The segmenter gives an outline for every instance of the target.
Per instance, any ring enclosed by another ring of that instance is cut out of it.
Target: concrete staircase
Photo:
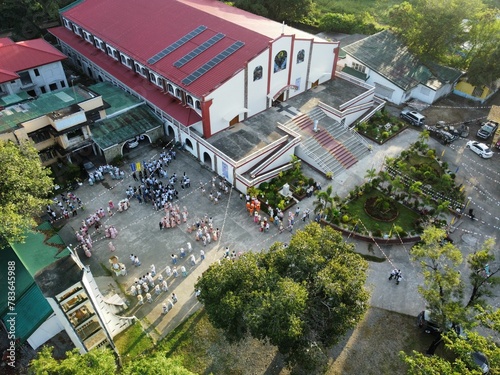
[[[303,135],[303,140],[300,146],[304,151],[308,155],[312,158],[320,165],[324,172],[331,172],[335,175],[351,167],[370,152],[367,143],[356,132],[333,121],[323,123],[318,127],[319,131],[314,133],[314,121],[323,119],[326,115],[320,108],[316,107],[307,114],[300,114],[289,121],[284,125]]]

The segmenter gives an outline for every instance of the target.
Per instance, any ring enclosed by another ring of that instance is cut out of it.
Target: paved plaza
[[[241,252],[266,250],[275,241],[289,242],[291,235],[287,230],[280,234],[274,224],[268,233],[262,233],[245,210],[245,202],[238,191],[232,190],[215,205],[208,197],[213,173],[186,151],[178,151],[176,160],[167,168],[169,175],[175,172],[180,177],[185,172],[191,180],[191,188],[181,189],[179,181],[176,187],[179,192],[179,199],[173,202],[189,211],[188,224],[193,223],[197,218],[212,217],[214,227],[221,230],[220,239],[205,246],[200,241],[196,241],[194,233],[188,233],[186,223],[174,228],[160,230],[159,222],[165,211],[155,211],[151,204],[141,204],[135,199],[131,199],[131,207],[126,211],[102,218],[104,225],[114,225],[119,231],[117,238],[112,241],[117,251],[111,253],[108,246],[110,240],[90,229],[94,242],[91,259],[85,256],[82,249],[78,249],[78,253],[84,264],[88,263],[105,297],[117,293],[130,303],[124,315],[137,317],[150,335],[156,340],[163,337],[197,309],[201,307],[194,294],[194,284],[210,264],[222,258],[224,247]],[[424,308],[425,304],[418,294],[417,287],[422,281],[421,276],[409,260],[410,245],[392,246],[375,246],[370,254],[366,243],[355,242],[356,251],[376,256],[386,260],[379,263],[371,261],[367,287],[372,291],[371,305],[415,316]],[[77,245],[75,234],[84,218],[101,207],[105,210],[110,199],[115,203],[126,197],[127,186],[139,185],[130,175],[129,163],[158,159],[161,150],[147,145],[133,151],[123,168],[127,175],[124,180],[112,180],[108,174],[105,180],[93,186],[85,184],[74,192],[85,204],[85,211],[79,211],[77,217],[70,218],[60,231],[60,235],[67,244]],[[347,171],[329,181],[305,165],[304,173],[320,182],[325,189],[331,183],[336,193],[343,198],[356,185],[362,184],[365,180],[366,170],[373,168],[380,170],[386,156],[395,156],[418,138],[419,133],[410,128],[383,146],[373,145],[373,153]],[[135,279],[149,272],[151,263],[155,265],[157,273],[164,271],[167,265],[172,267],[171,254],[178,254],[181,247],[187,248],[188,241],[192,244],[192,253],[196,258],[196,265],[192,266],[189,260],[189,254],[178,262],[177,267],[186,266],[188,276],[168,277],[169,291],[156,296],[152,291],[153,302],[138,305],[136,297],[130,296],[129,291]],[[460,246],[466,236],[482,240],[481,236],[468,233],[479,224],[464,221],[452,236]],[[124,276],[110,276],[103,268],[109,268],[109,258],[114,255],[127,266],[128,275]],[[404,278],[400,285],[388,282],[386,278],[393,267],[401,268]],[[177,294],[179,300],[167,314],[162,314],[162,305],[173,293]],[[302,211],[313,206],[314,196],[297,203]],[[138,267],[133,266],[129,258],[131,254],[137,255],[142,264]],[[448,148],[450,167],[459,153]],[[299,218],[294,228],[294,232],[306,225]],[[207,192],[203,195],[200,189],[200,182],[206,185]],[[202,261],[199,256],[202,248],[206,254],[206,259]]]

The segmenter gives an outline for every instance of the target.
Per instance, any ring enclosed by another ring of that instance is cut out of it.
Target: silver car
[[[493,157],[493,153],[489,147],[486,144],[477,142],[478,141],[471,141],[467,142],[466,147],[470,149],[481,157],[485,159]]]

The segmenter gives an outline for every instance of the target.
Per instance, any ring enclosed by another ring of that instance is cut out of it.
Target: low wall
[[[400,238],[402,239],[396,238],[382,238],[370,237],[346,230],[335,225],[322,219],[320,223],[323,225],[327,225],[347,236],[366,242],[377,243],[380,245],[397,245],[403,243],[415,243],[421,240],[421,236],[410,237]]]

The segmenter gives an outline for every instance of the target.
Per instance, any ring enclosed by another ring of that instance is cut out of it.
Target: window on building
[[[306,50],[302,49],[297,53],[297,64],[304,62],[305,58],[305,51]]]
[[[40,89],[43,94],[46,93],[46,89],[45,86],[41,86]]]
[[[181,96],[181,90],[177,88],[175,91],[175,96],[180,98]]]
[[[169,93],[174,94],[174,90],[172,85],[170,84],[168,84],[167,87]]]
[[[36,77],[40,76],[39,70],[36,68],[34,69],[33,70],[33,71],[35,75],[36,76],[38,76]]]
[[[163,79],[161,77],[157,77],[156,81],[156,85],[160,87],[163,87]]]
[[[28,71],[24,71],[24,72],[17,73],[19,74],[22,86],[24,86],[32,84],[32,80],[30,75]]]
[[[156,83],[156,76],[155,74],[150,72],[149,75],[149,80],[154,83]]]
[[[365,66],[355,62],[352,62],[352,68],[362,73],[365,73],[366,69],[366,67]]]
[[[197,100],[195,105],[196,109],[201,110],[201,105],[200,101]]]
[[[71,24],[67,19],[63,18],[64,25],[67,29],[72,30],[72,28]]]
[[[189,95],[188,95],[186,100],[187,100],[188,105],[193,106],[194,104],[193,98]]]
[[[42,131],[40,131],[29,135],[29,136],[33,141],[36,144],[40,143],[47,140],[51,138],[50,132],[46,130]]]
[[[281,50],[281,51],[277,53],[274,59],[274,71],[275,73],[283,70],[286,69],[287,65],[287,52],[283,50]]]
[[[86,31],[84,29],[83,31],[83,35],[85,40],[90,43],[93,44],[92,35]]]
[[[68,140],[78,137],[83,137],[83,132],[81,128],[67,133],[66,134]]]
[[[253,76],[253,81],[256,81],[262,79],[263,74],[263,70],[262,66],[258,66],[254,69]]]
[[[120,53],[121,59],[122,64],[126,65],[127,67],[132,68],[131,60],[128,56],[121,54]]]
[[[60,81],[60,84],[61,88],[65,88],[66,86],[65,82],[64,81]]]
[[[52,91],[54,91],[58,89],[57,84],[55,83],[53,83],[49,85],[49,89]]]
[[[73,24],[72,27],[73,25],[73,29],[74,33],[80,36],[82,36],[81,32],[81,28],[80,28],[76,25]]]
[[[51,160],[57,157],[57,153],[53,149],[50,149],[42,151],[39,154],[39,156],[42,162],[46,162]]]

